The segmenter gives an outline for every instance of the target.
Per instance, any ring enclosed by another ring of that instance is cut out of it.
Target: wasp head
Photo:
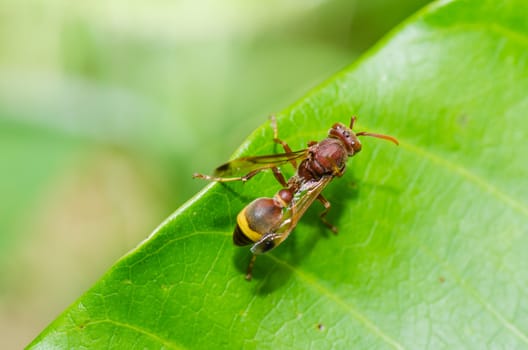
[[[351,127],[347,127],[347,126],[341,123],[335,123],[329,131],[328,136],[340,140],[343,145],[347,151],[348,155],[351,156],[361,151],[361,144],[356,134],[352,130],[353,123],[355,120],[354,116],[351,123]]]
[[[351,119],[350,126],[348,127],[341,123],[335,123],[332,127],[329,132],[329,137],[339,139],[347,150],[349,157],[360,151],[362,146],[357,136],[369,136],[387,140],[397,145],[399,144],[398,140],[391,136],[387,135],[364,132],[354,133],[352,130],[357,117],[353,116]]]

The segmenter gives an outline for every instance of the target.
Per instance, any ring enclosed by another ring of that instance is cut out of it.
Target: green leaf
[[[317,202],[302,219],[293,234],[278,249],[257,259],[252,282],[244,281],[244,272],[250,257],[249,250],[233,247],[230,237],[237,213],[254,197],[271,195],[280,188],[269,173],[259,175],[247,183],[211,184],[171,216],[142,245],[119,261],[100,281],[53,322],[30,346],[36,348],[275,348],[519,348],[528,347],[528,274],[528,159],[528,93],[528,4],[524,1],[466,1],[438,2],[421,11],[359,61],[279,115],[279,135],[297,150],[309,141],[324,139],[327,129],[336,121],[347,122],[352,114],[359,115],[358,129],[394,135],[402,142],[399,148],[375,138],[363,138],[363,151],[348,162],[347,174],[331,183],[324,195],[334,204],[327,218],[339,227],[340,233],[334,237],[318,219],[321,207]],[[272,133],[267,122],[245,141],[237,154],[254,155],[280,151],[271,141]]]

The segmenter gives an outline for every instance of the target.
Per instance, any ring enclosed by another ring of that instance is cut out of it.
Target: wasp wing
[[[283,221],[280,227],[274,232],[266,234],[257,242],[252,246],[251,251],[255,254],[262,254],[274,248],[282,243],[286,239],[296,226],[298,222],[307,210],[319,196],[324,188],[328,185],[333,178],[333,175],[327,175],[316,181],[310,181],[303,183],[295,194],[290,206],[288,207],[283,215]]]
[[[306,157],[307,153],[306,149],[300,151],[258,156],[243,157],[228,162],[218,167],[213,174],[218,177],[227,177],[244,173],[272,168],[285,163],[290,162],[293,160],[298,160]]]

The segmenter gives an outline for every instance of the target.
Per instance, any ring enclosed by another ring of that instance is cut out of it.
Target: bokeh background
[[[264,2],[240,0],[154,0],[146,1],[104,0],[82,1],[56,0],[3,0],[0,4],[0,349],[22,348],[109,268],[115,260],[134,247],[174,210],[204,186],[203,182],[191,180],[193,171],[208,172],[227,159],[246,136],[272,113],[287,107],[310,89],[351,63],[398,23],[430,1],[422,0],[385,1],[381,0],[273,0]]]

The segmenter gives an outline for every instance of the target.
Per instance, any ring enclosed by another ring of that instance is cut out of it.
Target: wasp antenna
[[[369,136],[378,138],[386,140],[391,142],[395,144],[395,145],[399,145],[399,141],[395,138],[391,136],[382,134],[371,133],[367,132],[360,132],[355,134],[357,135],[355,136]]]
[[[351,119],[349,128],[352,130],[355,123],[357,119],[357,117],[356,116],[352,116]]]

